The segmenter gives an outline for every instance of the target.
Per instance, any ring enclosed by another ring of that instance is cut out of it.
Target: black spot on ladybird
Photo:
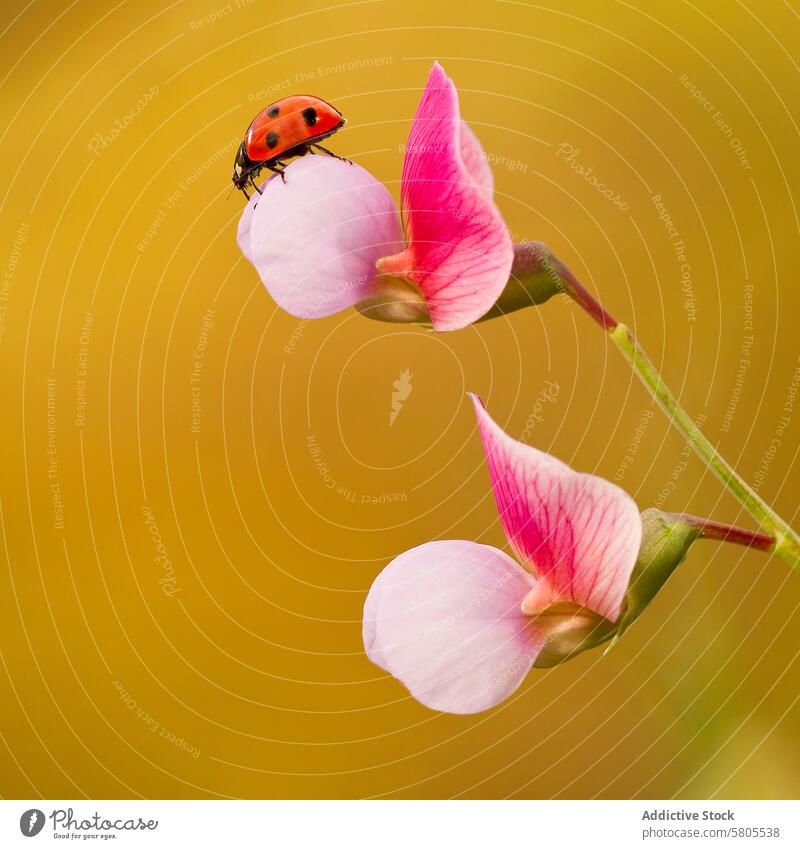
[[[268,117],[273,118],[277,117],[279,114],[280,110],[278,106],[274,106],[268,110]]]
[[[318,118],[316,110],[312,107],[308,107],[302,111],[302,115],[307,126],[312,127],[317,123]]]
[[[269,132],[266,137],[266,144],[270,149],[274,149],[277,146],[279,138],[277,133],[273,132]]]

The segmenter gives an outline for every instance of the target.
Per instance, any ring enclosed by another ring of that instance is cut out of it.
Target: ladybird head
[[[237,188],[242,189],[246,183],[248,178],[248,173],[251,163],[247,155],[246,145],[243,141],[238,150],[235,158],[232,179],[233,183]]]

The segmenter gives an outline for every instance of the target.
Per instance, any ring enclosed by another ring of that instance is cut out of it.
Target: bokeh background
[[[489,713],[463,718],[429,712],[363,656],[360,632],[362,603],[373,578],[396,553],[434,538],[464,538],[505,545],[465,390],[477,391],[509,433],[623,485],[639,502],[750,525],[738,505],[687,451],[598,328],[563,299],[448,335],[377,323],[350,313],[305,323],[278,310],[234,242],[243,197],[229,191],[233,155],[254,112],[287,93],[313,93],[337,104],[349,121],[329,146],[371,170],[397,194],[404,141],[431,62],[440,59],[460,90],[461,106],[493,163],[499,205],[516,239],[544,239],[620,319],[631,324],[703,430],[789,521],[797,515],[800,434],[799,249],[800,10],[795,2],[450,2],[369,0],[335,3],[257,1],[4,3],[0,39],[3,280],[0,301],[2,379],[0,789],[4,797],[792,797],[800,785],[800,577],[779,560],[710,542],[699,544],[640,621],[607,657],[596,650],[551,671],[533,672],[513,698]],[[407,369],[413,390],[390,425],[393,384]]]

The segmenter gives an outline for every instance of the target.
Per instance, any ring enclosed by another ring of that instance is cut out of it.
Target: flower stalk
[[[752,543],[753,547],[772,552],[800,571],[800,537],[752,488],[720,454],[681,406],[628,326],[616,321],[560,260],[556,260],[558,272],[563,282],[564,291],[590,315],[608,334],[667,417],[671,425],[683,436],[694,451],[721,481],[724,485],[768,534],[757,535],[760,544]],[[706,536],[712,533],[714,523],[706,523]],[[739,541],[728,536],[729,541]]]
[[[666,516],[677,522],[682,522],[697,531],[697,538],[708,539],[736,544],[768,552],[773,549],[776,537],[735,526],[683,513],[665,513]]]

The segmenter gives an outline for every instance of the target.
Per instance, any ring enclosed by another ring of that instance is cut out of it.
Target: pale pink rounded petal
[[[492,307],[507,283],[513,260],[513,243],[499,211],[491,200],[491,177],[479,144],[470,130],[463,132],[455,86],[436,62],[432,69],[411,128],[403,165],[401,197],[408,247],[401,253],[381,258],[379,268],[384,272],[408,278],[418,285],[426,300],[433,326],[437,330],[459,329],[478,319]]]
[[[252,256],[250,250],[250,229],[252,221],[254,199],[252,196],[244,208],[239,220],[237,230],[237,242],[246,259],[252,263]]]
[[[250,190],[252,193],[240,217],[237,232],[237,242],[244,255],[252,264],[254,263],[250,245],[250,235],[254,211],[261,197],[257,191],[253,190],[251,185]],[[272,179],[280,179],[276,173],[271,172],[267,172],[268,175],[259,187],[263,193],[265,185]]]
[[[365,603],[363,632],[366,651],[372,661],[401,681],[418,701],[432,709],[454,713],[474,713],[498,704],[517,688],[533,664],[544,641],[535,631],[535,621],[521,613],[521,603],[535,580],[502,551],[468,541],[436,541],[411,549],[393,560],[376,579]]]
[[[392,575],[387,565],[373,581],[365,603],[362,624],[362,637],[366,653],[371,662],[388,671],[387,663],[382,653],[380,645],[376,643],[378,609],[384,583],[387,581],[387,576]]]
[[[471,395],[475,407],[496,502],[505,531],[520,560],[551,585],[554,596],[589,607],[612,622],[616,621],[641,544],[642,526],[637,504],[622,489],[599,477],[575,472],[568,466],[550,455],[512,439],[491,419],[477,396]]]
[[[264,184],[263,195],[252,196],[241,218],[237,237],[243,253],[254,266],[274,300],[286,311],[300,318],[313,318],[331,315],[379,293],[380,288],[374,262],[386,253],[401,249],[404,241],[396,206],[388,190],[360,166],[327,156],[308,155],[291,163],[285,170],[286,183],[274,176]]]

